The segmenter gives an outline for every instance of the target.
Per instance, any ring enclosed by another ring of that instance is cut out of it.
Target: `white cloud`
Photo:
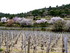
[[[41,8],[46,7],[59,5],[59,6],[63,4],[67,4],[70,3],[70,1],[68,0],[0,0],[0,12],[7,13],[17,13],[26,12],[32,10]]]

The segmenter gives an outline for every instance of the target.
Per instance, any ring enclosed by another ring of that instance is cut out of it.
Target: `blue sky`
[[[70,2],[70,0],[0,0],[0,12],[6,13],[15,14],[23,12],[23,13],[26,12],[36,9],[47,7],[51,6],[54,7],[57,5],[60,6],[63,4],[69,4]]]

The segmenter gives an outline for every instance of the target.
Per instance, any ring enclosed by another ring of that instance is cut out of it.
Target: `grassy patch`
[[[2,47],[1,49],[0,47],[0,52],[3,51]]]

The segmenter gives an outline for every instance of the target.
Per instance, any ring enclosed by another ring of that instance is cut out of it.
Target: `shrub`
[[[64,21],[58,20],[60,21],[56,21],[53,25],[52,30],[55,31],[63,31],[63,29],[65,25],[66,22]]]
[[[0,22],[0,26],[3,26],[3,24],[4,23]]]
[[[6,22],[0,22],[0,26],[5,26]]]
[[[38,17],[34,17],[33,20],[40,20],[40,18]]]
[[[33,26],[36,27],[47,27],[49,25],[46,21],[45,23],[34,23]]]
[[[16,23],[17,24],[13,24],[13,27],[20,27],[20,24]]]
[[[37,20],[38,19],[34,17],[33,20]]]
[[[42,27],[41,29],[42,31],[46,31],[46,28]]]
[[[70,31],[70,21],[67,21],[64,28],[65,31]]]

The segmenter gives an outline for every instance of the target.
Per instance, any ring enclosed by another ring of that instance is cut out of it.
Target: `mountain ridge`
[[[55,7],[48,6],[50,7],[48,8],[44,7],[46,8],[37,9],[30,11],[26,13],[22,13],[14,14],[4,13],[0,12],[0,17],[13,17],[18,16],[16,17],[21,17],[34,16],[34,17],[38,16],[42,17],[49,16],[54,16],[67,17],[69,18],[70,16],[70,4],[65,4],[67,5],[58,6],[58,5]]]

